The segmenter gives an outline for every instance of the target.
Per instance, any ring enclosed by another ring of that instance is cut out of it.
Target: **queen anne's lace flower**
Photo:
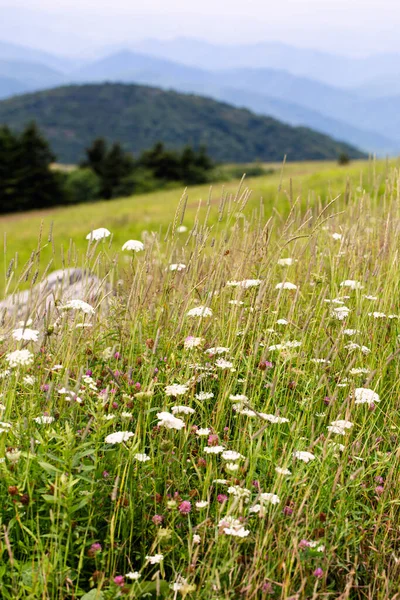
[[[280,503],[280,499],[278,495],[271,493],[261,493],[260,496],[260,500],[264,502],[268,502],[272,504],[278,504]]]
[[[286,281],[284,282],[278,283],[275,287],[275,289],[280,290],[280,289],[289,290],[296,290],[297,288],[297,286],[290,282]]]
[[[50,424],[55,421],[54,417],[46,415],[43,415],[41,416],[36,417],[33,419],[36,423],[41,424]]]
[[[380,402],[380,398],[378,394],[372,390],[367,388],[356,388],[354,393],[355,399],[355,404],[364,404],[362,403],[372,404]]]
[[[174,406],[171,408],[171,412],[175,415],[176,414],[194,414],[195,412],[196,411],[192,408],[187,406],[180,405],[178,406]]]
[[[182,263],[174,263],[169,265],[169,270],[172,271],[178,271],[178,272],[183,270],[186,269],[186,265]]]
[[[189,336],[185,339],[184,344],[184,348],[186,349],[190,349],[198,346],[202,343],[203,339],[204,338],[199,337]]]
[[[123,244],[122,249],[124,251],[132,251],[136,252],[143,251],[144,249],[144,244],[141,242],[137,240],[129,240]]]
[[[121,431],[119,432],[115,432],[106,436],[105,441],[106,443],[110,444],[114,444],[121,443],[126,441],[130,438],[134,436],[134,432],[125,431]]]
[[[97,241],[101,239],[103,239],[110,236],[112,234],[111,233],[108,229],[104,228],[99,228],[90,232],[86,237],[87,240],[93,241],[93,240]]]
[[[168,396],[174,396],[183,395],[187,393],[189,389],[190,388],[186,385],[182,384],[173,384],[165,387],[165,394]]]
[[[207,428],[200,428],[195,431],[196,435],[200,437],[204,436],[208,436],[211,432],[211,429]]]
[[[230,369],[233,367],[233,363],[224,359],[217,359],[215,363],[216,366],[222,369]]]
[[[282,258],[278,259],[277,264],[280,266],[290,266],[295,263],[294,259],[289,257],[290,258]]]
[[[205,392],[204,391],[197,393],[195,396],[198,400],[202,401],[206,400],[211,399],[215,396],[214,395],[212,392]]]
[[[134,455],[134,457],[137,461],[142,462],[146,462],[150,460],[151,460],[149,456],[145,453],[138,453]]]
[[[213,315],[212,310],[208,307],[203,306],[199,306],[191,309],[187,312],[187,316],[194,317],[210,317]]]
[[[10,368],[14,368],[22,366],[28,366],[32,364],[34,356],[27,348],[22,350],[16,350],[8,354],[7,354],[5,358]]]
[[[223,452],[224,450],[224,446],[208,446],[204,447],[204,452],[208,454],[219,454]]]
[[[86,314],[93,314],[95,313],[95,309],[89,304],[79,299],[74,299],[67,301],[65,304],[60,307],[60,310],[79,310],[85,313]]]
[[[345,435],[346,431],[347,430],[352,428],[353,427],[353,423],[349,421],[345,420],[338,420],[331,422],[331,425],[327,427],[327,428],[329,432],[341,435]]]
[[[292,473],[289,469],[285,468],[283,468],[278,466],[274,468],[276,472],[277,473],[281,475],[291,475]]]
[[[156,564],[158,564],[162,562],[164,558],[163,554],[155,554],[154,556],[150,556],[148,555],[145,557],[148,562],[153,565]]]
[[[243,455],[238,452],[230,450],[226,450],[221,455],[224,460],[235,461],[246,458]]]
[[[353,290],[362,289],[364,286],[359,282],[355,280],[346,280],[340,283],[340,287],[343,287],[348,288]]]
[[[293,454],[294,457],[306,463],[315,459],[315,455],[312,454],[312,453],[305,451],[295,451]]]
[[[219,521],[218,525],[226,535],[243,538],[249,535],[250,531],[245,529],[241,521],[233,517],[228,515]]]
[[[230,348],[224,347],[213,347],[206,350],[205,349],[205,353],[211,355],[222,354],[230,351]]]
[[[40,331],[27,328],[18,328],[13,331],[12,336],[15,340],[20,341],[24,340],[25,341],[37,341],[39,336],[39,332]]]
[[[185,427],[184,421],[176,417],[172,414],[164,411],[157,414],[158,422],[158,426],[163,426],[169,429],[173,429],[180,430]]]

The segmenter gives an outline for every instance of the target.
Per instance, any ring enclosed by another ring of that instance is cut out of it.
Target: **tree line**
[[[47,141],[35,124],[31,122],[22,132],[17,133],[6,126],[0,127],[0,213],[6,213],[105,199],[145,192],[180,182],[186,184],[198,184],[211,181],[215,164],[208,155],[205,148],[194,149],[188,146],[179,151],[168,150],[160,141],[136,158],[128,152],[117,142],[110,145],[102,138],[95,139],[85,152],[85,158],[77,168],[67,172],[54,169],[52,165],[56,159]]]

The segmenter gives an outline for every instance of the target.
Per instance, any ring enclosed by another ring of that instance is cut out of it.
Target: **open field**
[[[396,165],[363,162],[340,168],[332,163],[287,165],[282,173],[246,182],[238,193],[238,184],[227,184],[224,195],[216,185],[208,201],[208,187],[190,189],[180,204],[177,190],[140,197],[2,218],[0,228],[7,237],[4,281],[12,291],[24,264],[33,253],[25,285],[39,280],[47,266],[78,265],[102,275],[115,291],[67,306],[61,297],[46,314],[31,306],[32,325],[23,331],[9,318],[3,323],[0,374],[0,587],[3,600],[103,600],[144,598],[210,600],[400,600],[400,415],[399,411],[400,337],[399,237],[400,233],[400,174]],[[107,227],[114,236],[88,245],[86,234],[93,228]],[[121,245],[130,238],[144,241],[144,251],[121,253]],[[10,261],[19,252],[16,274]],[[189,229],[179,234],[181,222]]]
[[[32,264],[30,275],[36,278],[42,274],[51,260],[52,268],[59,268],[70,261],[81,265],[86,249],[86,234],[92,229],[104,226],[113,231],[113,248],[117,250],[127,238],[141,239],[143,231],[156,232],[164,236],[175,215],[180,196],[185,192],[183,188],[159,192],[118,200],[9,215],[0,217],[0,234],[6,250],[3,254],[3,276],[0,280],[0,291],[6,288],[11,291],[20,286],[18,279],[28,263]],[[374,162],[358,161],[344,167],[338,167],[335,162],[288,163],[284,166],[276,164],[266,166],[275,169],[275,173],[267,176],[246,180],[239,193],[251,192],[248,204],[249,209],[258,208],[262,199],[266,219],[276,210],[283,216],[288,212],[290,205],[288,197],[296,198],[301,195],[300,203],[303,208],[316,202],[320,198],[324,202],[346,192],[347,180],[353,190],[361,187],[374,195],[383,189],[388,166],[385,161]],[[237,195],[239,187],[239,180],[222,185],[214,185],[211,191],[209,185],[193,187],[188,190],[184,224],[190,227],[201,203],[200,218],[209,210],[209,222],[214,224],[219,217],[218,209],[222,196]],[[210,197],[211,208],[207,206]],[[42,239],[38,242],[40,230]]]

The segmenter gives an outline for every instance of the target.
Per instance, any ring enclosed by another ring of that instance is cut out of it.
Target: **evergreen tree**
[[[33,123],[28,125],[20,135],[13,134],[6,126],[0,129],[0,210],[4,213],[51,206],[63,203],[64,198],[58,175],[50,169],[51,164],[55,159],[47,142],[37,129],[36,125]]]
[[[116,196],[126,178],[134,172],[135,164],[132,155],[124,151],[120,143],[114,143],[109,150],[104,139],[98,137],[86,151],[86,158],[81,164],[81,168],[91,168],[100,180],[100,197],[106,199],[110,199]]]
[[[3,213],[12,212],[19,209],[17,198],[17,183],[15,167],[18,149],[18,142],[17,138],[8,127],[4,126],[0,128],[0,211]]]
[[[152,171],[156,178],[166,181],[178,181],[182,180],[181,160],[179,156],[176,152],[166,150],[163,143],[158,142],[150,150],[143,152],[139,160],[139,164],[143,167]]]

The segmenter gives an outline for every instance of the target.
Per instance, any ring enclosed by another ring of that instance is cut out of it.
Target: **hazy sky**
[[[0,0],[0,39],[22,43],[61,53],[80,52],[94,47],[132,40],[155,37],[168,38],[179,36],[195,37],[221,43],[243,43],[273,40],[344,54],[361,55],[379,52],[400,52],[400,0],[174,0],[100,0]]]

